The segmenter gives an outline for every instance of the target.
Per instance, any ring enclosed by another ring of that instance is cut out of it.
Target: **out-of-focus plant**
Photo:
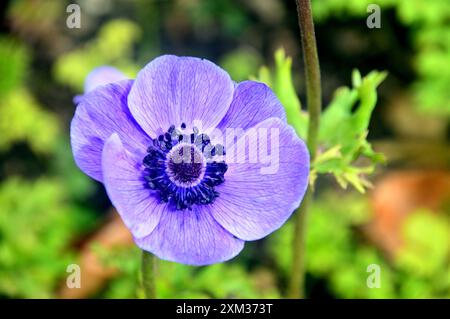
[[[450,229],[449,216],[442,213],[431,212],[424,210],[419,210],[410,216],[406,221],[402,230],[402,237],[404,241],[402,248],[397,255],[394,262],[396,266],[403,274],[403,279],[399,291],[401,297],[412,298],[450,298],[450,266],[449,262],[450,254]]]
[[[198,32],[200,34],[205,34],[205,30],[220,30],[227,35],[237,37],[241,35],[241,33],[250,22],[248,17],[246,11],[241,9],[236,3],[225,0],[217,0],[215,1],[211,1],[185,2],[179,1],[182,10],[185,10],[189,15],[194,27]]]
[[[58,125],[57,118],[52,114],[42,109],[39,105],[26,89],[17,89],[6,95],[0,102],[0,151],[4,151],[8,149],[12,143],[22,141],[27,141],[31,148],[36,151],[42,153],[51,151],[57,138]]]
[[[221,59],[219,64],[227,71],[234,80],[238,82],[243,81],[248,79],[249,74],[255,74],[262,63],[262,58],[258,52],[249,48],[239,48],[224,55]]]
[[[328,293],[339,298],[450,298],[449,263],[448,216],[424,211],[413,214],[408,218],[403,226],[403,244],[393,261],[388,261],[373,244],[361,240],[363,226],[371,219],[370,209],[366,199],[354,193],[342,194],[329,192],[320,196],[311,209],[307,242],[307,250],[311,252],[307,259],[307,272],[316,282],[320,280],[325,283],[323,293]],[[269,248],[283,276],[289,276],[292,253],[289,247],[293,236],[293,225],[290,224],[269,238]],[[367,267],[372,264],[380,266],[381,284],[380,288],[369,288],[366,283],[368,275]]]
[[[159,298],[280,298],[279,292],[273,284],[261,285],[261,279],[263,272],[248,273],[239,263],[223,264],[216,264],[211,266],[199,268],[161,260],[157,269],[156,284]],[[139,256],[141,252],[136,247],[123,249],[105,250],[98,246],[94,246],[95,251],[101,258],[105,265],[118,269],[120,274],[109,283],[107,288],[99,296],[109,298],[118,298],[143,297],[143,292],[136,278],[139,274],[140,264]]]
[[[55,63],[54,70],[55,78],[60,82],[69,86],[78,91],[82,91],[84,81],[89,72],[96,67],[103,65],[108,65],[115,66],[127,75],[134,77],[138,69],[131,61],[131,57],[133,52],[133,46],[140,37],[141,33],[140,28],[135,24],[127,20],[117,19],[108,22],[101,27],[96,38],[88,42],[80,48],[69,52],[60,56]]]
[[[70,264],[76,262],[74,254],[70,249],[71,242],[76,236],[92,226],[92,216],[77,208],[68,204],[64,185],[57,180],[44,178],[31,182],[18,178],[12,178],[0,185],[0,295],[22,298],[46,298],[54,296],[54,292],[66,274],[66,267]]]
[[[51,172],[40,172],[42,176],[34,181],[27,177],[10,176],[7,168],[1,173],[5,175],[0,184],[0,296],[27,298],[43,298],[54,297],[54,293],[67,274],[66,267],[70,264],[76,262],[75,251],[71,246],[76,237],[92,228],[94,215],[72,201],[76,194],[80,199],[90,188],[91,182],[77,170],[71,158],[64,160],[64,152],[60,145],[68,145],[67,141],[61,142],[60,127],[57,116],[43,107],[26,87],[26,78],[31,72],[24,73],[30,68],[30,51],[22,44],[10,39],[2,38],[0,44],[0,153],[7,154],[16,143],[26,143],[31,152],[42,158],[53,159]],[[30,159],[25,157],[20,160],[25,166]],[[47,174],[53,176],[42,177]],[[66,150],[67,155],[71,150]]]
[[[384,162],[384,155],[374,152],[367,138],[369,122],[377,100],[377,94],[376,89],[386,76],[385,72],[373,71],[363,78],[356,69],[352,76],[353,88],[344,87],[337,89],[332,100],[321,115],[318,141],[319,145],[319,150],[311,171],[310,181],[312,185],[319,174],[328,173],[332,174],[340,185],[345,189],[349,183],[360,192],[364,192],[370,184],[365,176],[373,172],[376,164]],[[267,67],[261,67],[257,79],[272,87],[285,108],[288,121],[296,130],[299,137],[306,138],[308,123],[308,114],[301,109],[301,104],[295,91],[292,80],[291,67],[292,61],[281,48],[275,54],[275,66],[273,72]],[[363,167],[359,163],[361,157],[366,158],[366,163]]]
[[[382,10],[395,9],[400,23],[407,27],[410,32],[415,52],[414,65],[418,78],[411,88],[412,93],[416,96],[419,109],[431,114],[450,116],[450,91],[447,86],[450,81],[450,38],[450,30],[448,23],[450,16],[450,7],[446,1],[434,0],[427,1],[413,0],[382,0],[376,2]],[[318,23],[326,22],[328,18],[333,17],[346,18],[350,17],[367,18],[367,6],[374,2],[370,0],[357,0],[353,1],[339,0],[313,1],[313,12]]]
[[[374,247],[359,242],[358,235],[353,229],[364,224],[370,218],[367,202],[355,193],[351,193],[346,195],[329,193],[321,196],[311,208],[307,241],[308,258],[306,260],[308,273],[318,280],[325,281],[326,287],[333,296],[344,298],[389,298],[393,296],[391,274],[386,268],[386,263]],[[280,267],[287,274],[290,269],[291,258],[288,256],[292,254],[287,248],[275,249],[278,245],[286,246],[292,241],[293,229],[288,227],[271,238],[270,246]],[[366,284],[368,273],[366,272],[367,266],[374,263],[378,264],[382,269],[382,285],[380,289],[369,289]],[[336,205],[337,200],[340,204]]]
[[[52,148],[57,135],[58,125],[56,117],[43,109],[23,85],[29,64],[29,57],[28,52],[24,46],[9,38],[0,38],[0,72],[1,76],[0,83],[0,151],[7,151],[13,143],[21,141],[27,141],[31,148],[36,151],[42,153],[49,152]]]
[[[1,37],[0,40],[0,74],[2,75],[0,78],[0,97],[3,97],[12,90],[20,85],[23,81],[29,60],[28,53],[24,46],[19,44],[18,42],[9,38]]]

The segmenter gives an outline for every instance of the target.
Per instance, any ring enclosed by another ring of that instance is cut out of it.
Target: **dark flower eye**
[[[199,129],[193,126],[193,132],[188,139],[183,139],[183,135],[171,135],[170,133],[175,131],[175,125],[171,125],[168,130],[164,135],[159,135],[158,139],[153,141],[152,145],[147,149],[148,154],[144,157],[143,162],[145,168],[143,172],[143,176],[145,181],[145,186],[152,190],[156,191],[157,196],[164,202],[170,203],[174,209],[178,210],[187,209],[191,210],[193,205],[204,205],[212,203],[219,194],[214,187],[221,184],[225,181],[224,175],[227,169],[227,164],[223,161],[210,161],[216,157],[216,153],[210,151],[216,148],[224,149],[222,145],[218,144],[214,146],[210,146],[210,141],[206,134],[199,134]],[[180,129],[185,129],[187,125],[183,122]]]

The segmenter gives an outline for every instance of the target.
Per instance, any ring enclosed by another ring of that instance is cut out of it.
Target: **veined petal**
[[[110,66],[101,66],[92,70],[88,75],[85,80],[84,87],[84,92],[87,93],[93,90],[99,86],[107,84],[116,82],[127,79],[127,78],[122,72],[115,68]]]
[[[144,181],[142,175],[142,164],[140,160],[129,154],[122,144],[121,140],[118,134],[114,133],[105,143],[102,154],[102,164],[104,184],[110,199],[125,223],[135,238],[145,237],[153,231],[159,222],[161,216],[166,209],[166,204],[160,204],[156,196],[148,189],[144,187]]]
[[[279,228],[299,205],[307,188],[309,169],[309,154],[305,145],[297,136],[294,129],[278,118],[270,118],[252,128],[227,152],[227,158],[228,170],[225,175],[225,182],[216,188],[219,194],[214,203],[208,208],[211,215],[226,229],[239,238],[245,240],[255,240],[263,237]],[[252,152],[249,147],[245,151],[239,150],[240,145],[250,145]],[[238,159],[240,153],[243,154],[242,160]],[[271,153],[265,160],[263,155]],[[266,144],[267,152],[263,148]],[[257,159],[253,158],[257,153]],[[237,155],[234,160],[233,154]]]
[[[178,211],[168,210],[164,212],[158,225],[155,229],[149,236],[142,238],[135,238],[136,243],[140,248],[151,252],[162,259],[192,265],[207,265],[228,260],[236,256],[243,248],[244,242],[231,234],[215,221],[209,212],[205,211],[202,206],[196,206],[189,210]]]
[[[286,115],[283,106],[270,88],[264,83],[252,81],[245,81],[238,84],[236,87],[231,105],[226,114],[218,126],[219,129],[223,131],[227,128],[230,128],[246,130],[271,117],[279,118],[285,122],[286,122]]]
[[[179,126],[184,122],[188,127],[194,125],[207,129],[216,127],[226,113],[232,101],[234,84],[226,72],[208,60],[190,57],[179,57],[171,55],[165,55],[155,59],[140,71],[131,90],[128,100],[131,114],[150,137],[157,137],[159,133],[165,131],[172,125]]]
[[[71,143],[75,161],[82,171],[91,177],[102,182],[101,155],[105,140],[114,132],[118,134],[129,151],[143,156],[150,142],[149,138],[132,117],[127,106],[127,97],[133,82],[132,80],[125,80],[120,82],[104,85],[86,94],[81,100],[76,109],[74,117],[71,123]]]

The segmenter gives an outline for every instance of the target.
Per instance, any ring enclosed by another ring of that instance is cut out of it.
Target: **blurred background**
[[[293,60],[293,81],[300,100],[305,103],[302,59],[294,1],[260,0],[90,0],[68,1],[40,0],[3,0],[0,5],[0,298],[141,298],[138,276],[140,253],[112,207],[102,185],[88,178],[75,166],[70,148],[69,125],[75,109],[73,97],[83,93],[84,78],[94,67],[107,64],[117,67],[131,77],[150,60],[161,54],[193,55],[210,59],[227,70],[235,81],[241,81],[257,75],[261,66],[273,67],[275,50],[282,47]],[[388,71],[388,76],[378,89],[379,99],[369,126],[369,139],[376,151],[384,153],[387,159],[370,178],[373,188],[362,194],[350,188],[343,191],[332,177],[319,177],[307,233],[307,296],[314,298],[450,298],[449,220],[450,216],[450,161],[449,132],[450,104],[450,3],[444,0],[314,0],[313,7],[322,77],[324,106],[329,103],[336,88],[351,85],[351,71],[356,67],[364,75],[374,69]],[[263,240],[247,243],[243,252],[230,262],[206,267],[193,267],[162,261],[159,266],[157,283],[159,298],[277,298],[285,295],[290,266],[292,227],[289,221],[283,228]],[[381,6],[381,29],[369,29],[366,24],[368,4],[374,2]],[[66,286],[67,268],[71,263],[81,266],[81,289],[70,289]],[[81,28],[68,29],[66,7],[73,2],[81,7]],[[367,288],[367,267],[372,264],[381,266],[381,288]]]

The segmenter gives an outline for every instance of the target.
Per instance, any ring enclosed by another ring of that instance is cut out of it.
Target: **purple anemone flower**
[[[87,93],[93,90],[99,86],[123,80],[127,78],[122,72],[115,68],[110,66],[101,66],[92,70],[86,78],[84,85],[84,92]],[[76,95],[73,100],[75,104],[80,103],[84,95]]]
[[[125,80],[98,86],[84,95],[77,107],[71,126],[71,143],[76,163],[87,175],[103,183],[112,202],[140,248],[150,252],[163,259],[193,265],[206,265],[231,259],[242,250],[245,242],[259,239],[279,228],[299,205],[307,188],[309,168],[309,154],[303,142],[286,122],[284,109],[272,91],[264,84],[252,81],[234,83],[225,71],[211,62],[197,58],[166,55],[154,59],[140,71],[135,80]]]
[[[115,82],[126,79],[126,76],[122,72],[115,68],[110,66],[100,66],[91,71],[89,75],[86,78],[84,85],[84,90],[86,93],[93,90],[99,86]]]

